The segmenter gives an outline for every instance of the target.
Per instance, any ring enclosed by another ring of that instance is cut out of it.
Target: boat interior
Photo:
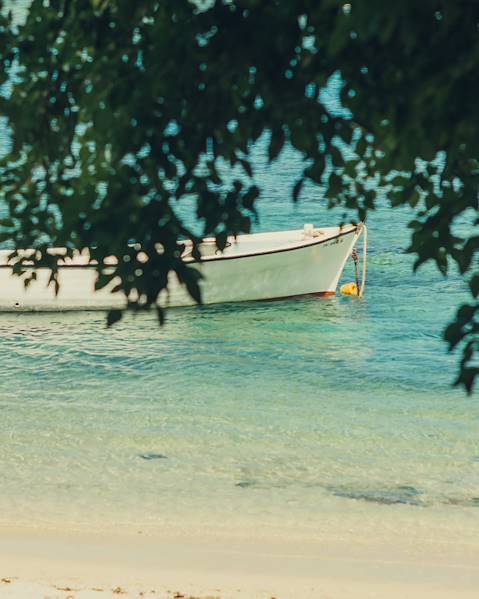
[[[354,231],[358,226],[348,224],[343,226],[316,228],[312,225],[305,225],[304,229],[266,233],[246,234],[228,238],[224,251],[218,249],[214,238],[205,238],[200,245],[201,258],[206,260],[224,256],[234,256],[258,254],[277,250],[281,250],[313,244],[333,238],[339,235]],[[193,261],[191,242],[185,241],[185,250],[182,256],[185,261]]]
[[[200,245],[200,251],[203,260],[212,260],[222,257],[234,257],[246,255],[254,255],[310,245],[333,238],[339,235],[353,232],[358,229],[358,225],[348,224],[341,226],[316,228],[311,224],[306,224],[303,229],[285,231],[262,233],[246,234],[228,238],[226,248],[222,251],[217,248],[215,238],[205,238]],[[51,248],[48,252],[52,255],[65,256],[62,261],[64,265],[87,266],[96,263],[90,259],[88,251],[76,253],[73,258],[67,258],[65,248]],[[185,262],[195,261],[192,255],[192,243],[188,240],[180,242],[184,247],[182,257]],[[11,266],[10,258],[11,250],[0,250],[0,266]],[[36,250],[21,250],[18,255],[26,258],[33,255]],[[113,256],[106,259],[106,263],[113,265],[117,263],[117,259]]]

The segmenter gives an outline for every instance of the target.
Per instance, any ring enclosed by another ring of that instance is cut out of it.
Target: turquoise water
[[[444,279],[430,267],[412,275],[412,258],[405,253],[408,214],[383,208],[371,216],[368,297],[262,303],[170,310],[166,327],[160,330],[152,317],[131,317],[107,332],[102,314],[0,315],[0,474],[2,479],[0,522],[49,527],[127,529],[147,531],[288,536],[347,535],[353,530],[369,535],[395,527],[416,532],[428,523],[431,530],[477,538],[479,515],[479,402],[450,387],[458,358],[448,355],[440,333],[465,291],[460,278]],[[285,196],[298,166],[296,157],[287,154],[272,172],[258,164],[267,192],[258,229],[290,229],[311,221],[318,225],[336,222],[338,217],[326,211],[312,190],[296,209]],[[352,279],[351,267],[342,280]]]
[[[317,538],[379,537],[400,532],[413,540],[422,537],[477,544],[479,529],[479,402],[452,388],[458,357],[448,354],[440,334],[466,292],[464,284],[456,275],[445,280],[429,266],[412,275],[412,258],[406,253],[408,211],[392,210],[385,205],[369,218],[370,256],[366,299],[341,298],[170,310],[166,327],[160,330],[152,317],[129,317],[110,331],[105,330],[104,317],[98,314],[0,315],[0,523],[53,528],[158,531],[169,533]],[[271,170],[258,155],[255,170],[265,189],[257,230],[299,229],[307,221],[319,226],[337,223],[341,215],[327,212],[317,190],[306,189],[302,202],[294,208],[287,196],[301,165],[298,157],[287,152]],[[342,280],[352,280],[351,265]]]

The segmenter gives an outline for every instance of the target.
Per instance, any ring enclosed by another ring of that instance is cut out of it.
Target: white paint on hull
[[[186,256],[185,261],[198,268],[204,278],[201,283],[204,304],[274,299],[313,294],[334,294],[346,262],[360,233],[360,227],[348,225],[340,229],[336,227],[316,230],[316,237],[305,237],[304,231],[293,231],[239,236],[223,253],[216,255],[211,240],[206,240],[203,249],[206,255],[201,263],[195,263]],[[79,256],[68,265],[60,267],[59,274],[60,290],[56,297],[52,286],[48,286],[49,274],[48,269],[37,269],[37,279],[25,290],[22,278],[12,274],[12,268],[5,263],[9,253],[3,250],[0,254],[0,311],[52,311],[75,310],[103,310],[125,306],[125,298],[120,293],[112,294],[106,289],[95,291],[96,270],[86,265],[88,261],[84,256]],[[169,294],[163,292],[160,299],[161,305],[178,306],[194,305],[193,300],[172,273],[169,280]]]

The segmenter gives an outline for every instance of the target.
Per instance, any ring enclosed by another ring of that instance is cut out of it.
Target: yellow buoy
[[[354,296],[358,296],[359,292],[357,284],[353,282],[343,284],[340,289],[340,293],[343,295]]]

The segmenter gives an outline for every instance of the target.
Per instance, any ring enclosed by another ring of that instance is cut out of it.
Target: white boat
[[[242,235],[228,239],[226,247],[221,253],[217,248],[214,239],[204,239],[200,246],[202,261],[196,262],[191,255],[191,247],[186,243],[183,260],[199,270],[203,276],[200,282],[203,304],[282,299],[307,296],[327,297],[335,295],[339,280],[347,261],[365,226],[361,224],[337,227],[317,228],[307,224],[300,230]],[[10,251],[3,249],[0,253],[0,311],[40,311],[101,310],[124,307],[126,302],[122,293],[111,293],[108,287],[95,292],[96,270],[87,253],[79,253],[72,258],[66,258],[60,263],[59,274],[60,290],[56,296],[52,285],[48,286],[49,270],[40,268],[36,272],[36,279],[25,289],[23,278],[12,274],[13,267],[9,260]],[[160,295],[160,304],[171,306],[186,306],[195,304],[184,286],[179,284],[174,274],[170,273],[168,293],[164,292]],[[62,249],[55,249],[52,253],[61,253]]]

